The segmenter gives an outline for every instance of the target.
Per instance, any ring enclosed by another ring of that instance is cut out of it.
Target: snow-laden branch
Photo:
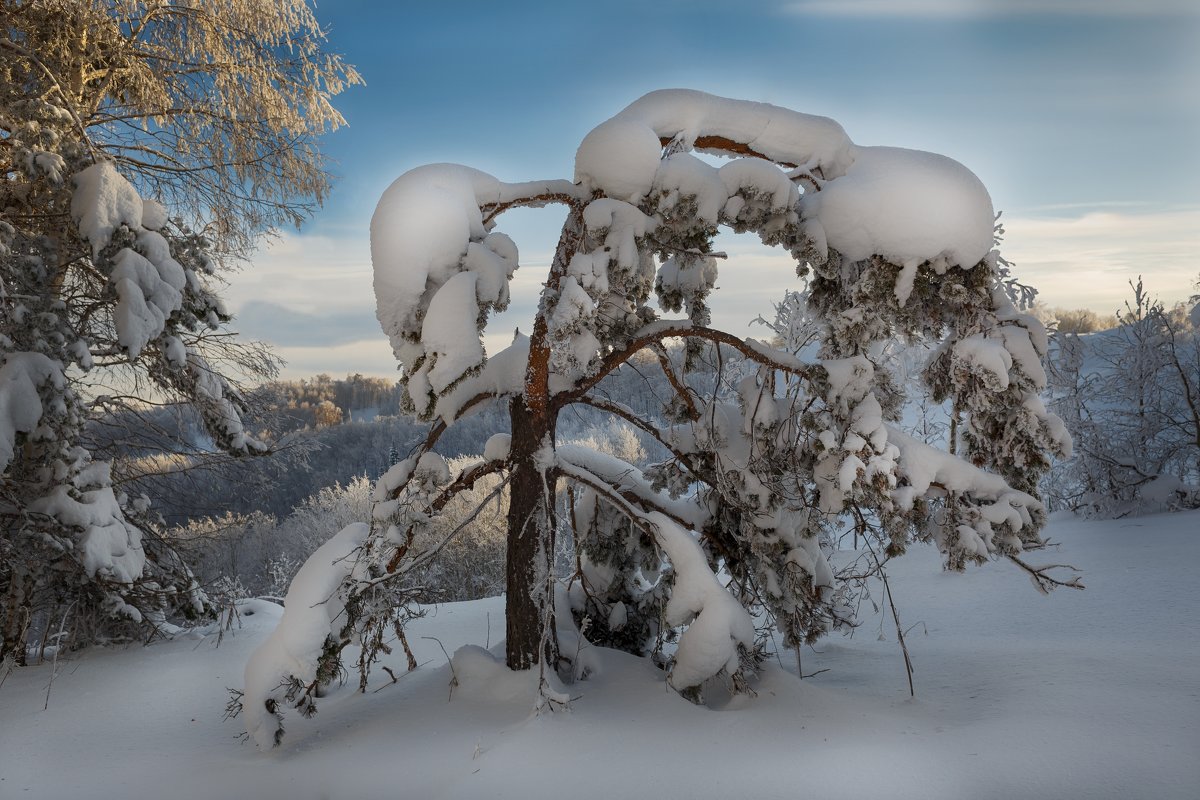
[[[1054,589],[1060,587],[1071,588],[1081,590],[1085,589],[1080,577],[1076,575],[1069,579],[1059,579],[1050,574],[1050,570],[1065,569],[1078,572],[1078,568],[1067,564],[1052,564],[1035,566],[1028,564],[1014,555],[1009,555],[1008,560],[1015,564],[1029,575],[1032,583],[1042,594],[1047,594]]]
[[[564,181],[506,184],[485,173],[460,165],[438,164],[415,169],[399,177],[383,194],[371,222],[371,248],[378,318],[407,374],[407,390],[419,414],[427,413],[432,398],[440,396],[483,364],[484,354],[480,332],[489,312],[505,310],[509,301],[509,282],[518,266],[517,246],[506,235],[490,231],[492,218],[504,208],[520,205],[541,205],[558,199],[573,203],[579,189]]]
[[[18,434],[27,434],[36,429],[45,412],[40,392],[44,385],[61,392],[66,382],[61,363],[51,359],[40,353],[24,352],[4,353],[0,362],[0,471],[6,469],[13,458]]]
[[[355,522],[332,537],[307,560],[291,583],[278,627],[254,653],[246,667],[243,703],[248,734],[264,749],[278,744],[283,734],[282,721],[283,704],[293,704],[303,713],[313,713],[315,692],[332,676],[323,671],[340,658],[340,651],[361,633],[357,620],[346,609],[369,604],[379,591],[394,586],[397,579],[428,564],[452,539],[473,522],[485,505],[503,491],[508,481],[501,481],[475,510],[445,534],[417,542],[415,521],[441,512],[458,494],[473,487],[480,479],[503,470],[504,460],[484,460],[463,468],[451,481],[445,460],[430,452],[397,464],[376,487],[376,497],[394,495],[410,485],[414,477],[421,486],[409,509],[403,507],[405,498],[375,503],[376,528]],[[431,498],[426,490],[433,486],[438,490]]]
[[[780,175],[790,186],[791,176],[820,175],[820,191],[807,192],[799,201],[803,231],[823,254],[830,247],[854,261],[878,255],[906,267],[929,261],[943,269],[949,266],[972,267],[992,249],[995,217],[987,190],[972,172],[954,160],[936,154],[898,148],[856,146],[836,121],[762,103],[729,99],[689,90],[665,90],[649,93],[587,134],[576,155],[576,181],[611,197],[638,203],[661,183],[660,160],[664,143],[669,151],[698,149],[739,156],[749,165],[759,157],[791,171]],[[694,159],[689,171],[697,174],[714,169]]]
[[[424,453],[418,458],[411,458],[401,462],[391,469],[381,479],[375,490],[376,505],[373,512],[376,519],[382,522],[387,521],[404,501],[401,495],[419,469],[423,459],[442,460],[436,454]],[[472,488],[481,478],[502,471],[506,465],[503,459],[481,461],[463,468],[428,504],[422,513],[433,514],[441,511],[459,494]],[[402,536],[392,537],[398,539],[395,552],[387,562],[386,571],[389,575],[395,573],[412,546],[414,539],[414,527],[408,524]]]
[[[661,495],[653,497],[636,467],[614,458],[578,447],[561,447],[558,451],[557,468],[559,473],[591,488],[652,536],[675,570],[670,598],[664,610],[664,622],[671,627],[688,626],[679,638],[668,682],[679,690],[690,689],[721,673],[736,674],[740,667],[740,652],[753,648],[755,632],[749,612],[726,590],[712,570],[694,532],[703,520],[694,513],[696,507],[690,504],[680,513],[679,503],[664,503]]]
[[[688,90],[660,90],[645,95],[584,137],[576,157],[576,180],[586,186],[594,187],[613,197],[636,199],[648,192],[663,144],[673,142],[683,149],[700,148],[741,155],[753,155],[792,167],[820,170],[828,179],[843,174],[853,161],[853,144],[841,126],[832,119],[800,113],[764,103],[728,99]]]
[[[770,347],[754,339],[742,339],[723,331],[694,324],[686,320],[660,320],[646,326],[635,333],[626,345],[602,358],[595,371],[578,382],[572,389],[560,393],[554,398],[560,405],[575,401],[596,385],[606,376],[631,358],[638,351],[661,343],[669,338],[697,338],[728,346],[736,350],[748,359],[761,365],[803,378],[811,377],[824,368],[820,365],[807,363],[788,354]]]
[[[555,203],[568,205],[586,200],[586,194],[580,187],[565,180],[509,184],[502,184],[495,200],[482,199],[481,206],[485,225],[489,224],[497,217],[508,210],[519,207],[538,208]]]
[[[885,425],[888,443],[898,448],[899,454],[897,460],[901,467],[905,483],[892,493],[901,508],[911,508],[914,499],[927,494],[931,488],[943,491],[968,494],[983,500],[997,501],[1006,498],[1024,508],[1041,508],[1041,503],[1026,493],[1013,490],[1002,477],[973,466],[955,455],[931,446],[914,438],[890,423]]]
[[[671,518],[681,525],[698,530],[702,529],[707,520],[707,513],[694,503],[682,498],[676,499],[655,490],[637,467],[616,457],[601,453],[583,446],[566,444],[556,447],[556,467],[561,474],[592,486],[603,485],[630,502],[648,511],[655,511]]]
[[[345,609],[345,600],[340,591],[345,581],[354,577],[361,564],[356,556],[371,529],[364,523],[353,523],[336,534],[309,557],[292,581],[286,597],[284,617],[268,639],[255,650],[245,668],[243,707],[247,732],[260,748],[267,749],[278,745],[283,733],[281,722],[283,703],[296,699],[295,686],[305,687],[317,681],[318,664],[328,641],[334,638]]]

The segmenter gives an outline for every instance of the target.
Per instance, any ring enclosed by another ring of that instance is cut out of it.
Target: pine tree
[[[1038,539],[1045,512],[1035,489],[1051,454],[1070,447],[1063,426],[1043,407],[1045,328],[1017,310],[1006,291],[1004,266],[993,247],[995,219],[987,192],[967,169],[941,155],[856,146],[834,120],[681,90],[649,94],[591,132],[577,151],[574,179],[510,184],[464,166],[424,166],[402,176],[384,193],[371,224],[378,317],[403,368],[406,409],[434,423],[423,446],[379,480],[372,528],[347,528],[334,548],[310,561],[304,586],[341,587],[321,613],[336,621],[308,661],[282,635],[259,651],[247,670],[248,728],[262,745],[279,741],[278,714],[287,700],[306,709],[342,647],[403,618],[405,575],[432,559],[447,537],[433,534],[430,519],[483,476],[500,473],[508,495],[506,658],[509,667],[577,677],[570,650],[556,648],[556,636],[576,636],[585,616],[596,641],[665,659],[670,685],[693,698],[715,677],[741,689],[761,654],[751,612],[767,613],[793,648],[853,620],[851,576],[834,568],[828,557],[841,524],[853,525],[880,565],[915,542],[934,542],[954,570],[995,557],[1014,558]],[[820,335],[818,361],[806,362],[783,350],[710,327],[709,302],[722,257],[713,241],[720,227],[750,233],[790,254],[811,288],[808,306]],[[507,209],[554,203],[567,214],[530,334],[486,359],[479,334],[491,312],[505,308],[518,250],[494,225]],[[948,400],[963,420],[963,455],[943,453],[902,433],[896,425],[904,391],[879,353],[895,338],[941,342],[923,375],[937,401]],[[598,409],[654,437],[670,458],[645,470],[614,457],[556,440],[558,416],[576,404]],[[633,358],[649,353],[675,391],[659,423],[603,396],[598,384]],[[507,404],[512,431],[490,439],[481,461],[452,472],[433,447],[467,412],[489,403]],[[558,592],[552,570],[555,536],[571,531],[580,565],[570,592]],[[708,358],[719,377],[713,391],[701,392],[688,382],[688,370]],[[554,499],[563,484],[575,500],[563,526]],[[1042,588],[1072,583],[1026,566]],[[665,350],[676,339],[685,343],[682,364]],[[293,604],[290,599],[281,629],[292,633]],[[719,167],[695,152],[725,157]]]

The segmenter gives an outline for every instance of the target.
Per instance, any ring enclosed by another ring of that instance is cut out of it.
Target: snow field
[[[574,699],[569,713],[532,715],[534,681],[497,668],[476,648],[457,654],[459,687],[453,688],[446,656],[469,644],[502,654],[502,598],[434,607],[408,631],[421,668],[406,675],[400,650],[387,662],[400,678],[395,686],[381,669],[363,696],[349,683],[322,700],[318,716],[306,721],[290,713],[283,747],[269,752],[238,742],[243,720],[222,721],[226,687],[238,687],[246,660],[277,624],[279,607],[256,600],[243,605],[242,625],[215,647],[215,632],[125,649],[95,649],[60,662],[43,712],[52,664],[17,670],[0,690],[0,797],[254,798],[503,798],[651,796],[707,797],[1072,798],[1191,798],[1200,784],[1200,630],[1195,615],[1200,595],[1191,567],[1200,557],[1200,512],[1108,521],[1054,517],[1046,531],[1062,550],[1028,554],[1032,563],[1067,561],[1083,569],[1087,591],[1040,595],[1011,564],[993,563],[970,575],[944,573],[932,548],[919,548],[888,568],[915,669],[916,698],[909,698],[892,619],[865,613],[853,638],[831,637],[802,655],[804,673],[830,670],[798,682],[793,652],[768,665],[752,697],[737,697],[718,708],[695,707],[667,687],[663,674],[648,662],[619,652],[597,650],[593,677],[567,687]]]

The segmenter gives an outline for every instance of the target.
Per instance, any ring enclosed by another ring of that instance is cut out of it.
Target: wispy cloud
[[[1004,218],[1006,235],[1002,250],[1006,258],[1015,263],[1017,276],[1040,289],[1040,300],[1051,306],[1084,307],[1108,313],[1120,307],[1129,295],[1129,282],[1142,275],[1150,292],[1169,304],[1191,295],[1200,270],[1195,254],[1200,251],[1200,207],[1154,212],[1102,210],[1072,215]]]
[[[797,0],[786,7],[792,13],[824,16],[853,17],[966,18],[1032,16],[1151,17],[1200,15],[1200,8],[1194,0]]]
[[[336,346],[383,336],[371,306],[351,310],[325,314],[308,313],[275,303],[254,300],[244,304],[237,315],[235,327],[244,336],[273,343],[307,347]]]
[[[304,378],[323,373],[338,377],[357,373],[394,380],[399,378],[395,360],[385,337],[381,334],[373,339],[334,346],[303,347],[293,346],[280,346],[275,348],[276,353],[286,361],[281,376],[287,379]]]
[[[365,308],[373,315],[374,304],[368,234],[365,228],[342,237],[289,233],[284,233],[255,255],[246,269],[232,278],[226,298],[238,310],[250,302],[269,302],[315,314],[321,314]]]

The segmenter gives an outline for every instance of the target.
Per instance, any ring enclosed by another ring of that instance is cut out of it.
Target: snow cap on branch
[[[271,636],[256,649],[246,666],[244,706],[247,732],[260,748],[266,749],[277,745],[282,735],[280,706],[285,702],[293,680],[307,686],[315,680],[319,657],[328,640],[337,638],[344,621],[344,604],[339,591],[346,578],[353,576],[358,562],[354,555],[369,533],[369,525],[355,522],[334,535],[311,556],[293,579],[286,598],[283,617]]]
[[[39,391],[40,386],[50,384],[59,392],[66,384],[61,363],[51,359],[43,354],[27,352],[4,353],[0,367],[0,471],[6,469],[13,457],[18,434],[33,432],[45,413]]]
[[[948,266],[974,267],[993,248],[995,219],[990,196],[980,180],[962,164],[939,154],[889,147],[855,147],[854,161],[844,176],[824,183],[820,191],[803,195],[800,212],[807,222],[806,232],[821,244],[834,248],[848,259],[858,261],[876,254],[904,267],[931,260],[941,272]]]
[[[576,156],[576,180],[586,187],[636,204],[656,187],[696,196],[701,217],[715,223],[714,210],[725,206],[711,167],[696,159],[693,163],[672,156],[660,161],[660,142],[671,141],[673,149],[714,149],[724,155],[755,155],[812,175],[818,186],[797,201],[805,232],[822,252],[831,247],[853,261],[878,255],[906,268],[930,260],[940,271],[951,266],[972,267],[988,254],[993,244],[994,216],[990,197],[977,176],[958,162],[937,154],[891,147],[856,146],[836,121],[762,103],[727,99],[688,90],[662,90],[641,98],[585,136]],[[768,162],[743,158],[732,171],[720,170],[726,199],[741,190],[756,191],[796,206],[797,194],[789,191],[782,171]],[[898,298],[903,305],[908,292],[898,286]],[[725,208],[727,214],[736,219],[738,208]]]
[[[76,173],[73,177],[76,189],[71,199],[71,215],[78,227],[80,233],[91,245],[95,256],[108,245],[114,233],[123,224],[136,231],[143,226],[143,201],[132,184],[121,175],[112,161],[100,161]]]
[[[819,168],[828,179],[841,175],[853,160],[853,144],[837,122],[829,118],[801,113],[765,103],[722,98],[697,91],[676,89],[651,92],[628,106],[609,122],[604,123],[585,139],[576,158],[576,180],[601,186],[611,181],[624,167],[619,163],[606,166],[597,155],[619,155],[620,150],[613,145],[614,138],[633,148],[636,155],[628,163],[644,162],[648,132],[657,140],[674,140],[684,149],[691,149],[701,137],[717,137],[744,145],[765,158],[811,169]],[[603,130],[603,135],[592,137]]]
[[[489,311],[505,309],[509,299],[509,282],[518,265],[518,251],[511,239],[501,233],[490,233],[481,209],[485,206],[498,206],[535,197],[574,189],[563,182],[506,184],[485,173],[460,165],[440,164],[417,168],[401,176],[384,192],[371,222],[371,248],[378,319],[398,359],[409,374],[409,393],[420,414],[430,410],[430,395],[437,396],[483,364],[485,356],[479,333]]]

